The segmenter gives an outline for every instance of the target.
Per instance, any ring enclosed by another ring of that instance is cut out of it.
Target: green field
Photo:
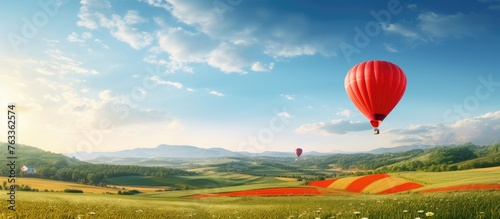
[[[355,184],[353,180],[365,178],[356,174],[337,174],[356,170],[367,172],[372,169],[359,169],[356,165],[365,166],[371,162],[388,162],[394,155],[371,155],[355,154],[350,157],[337,155],[330,157],[305,158],[296,162],[288,158],[242,158],[204,159],[196,160],[196,164],[177,159],[172,162],[183,167],[183,171],[155,167],[90,165],[49,154],[42,156],[33,153],[32,158],[46,157],[45,161],[56,161],[52,164],[38,163],[46,179],[23,177],[19,176],[16,183],[40,190],[38,192],[16,191],[16,212],[8,211],[8,201],[0,202],[0,219],[15,218],[110,218],[248,218],[308,218],[385,219],[445,218],[455,219],[459,218],[472,219],[500,218],[500,190],[454,191],[427,193],[419,193],[424,190],[460,185],[489,184],[500,185],[500,167],[496,167],[446,172],[390,172],[391,177],[373,181],[363,188],[363,193],[353,193],[345,187],[329,187],[325,188],[304,186],[306,182],[319,178],[320,173],[340,175],[347,179],[335,181]],[[216,193],[231,192],[280,187],[304,187],[317,192],[315,196],[239,197],[214,197]],[[409,181],[423,184],[423,188],[389,195],[379,195],[375,193]],[[83,194],[68,193],[60,192],[66,189],[74,189],[83,190]],[[139,190],[140,193],[133,195],[118,195],[130,190]],[[495,154],[478,158],[490,162]],[[327,167],[337,167],[341,164],[350,169],[339,169]],[[96,178],[98,171],[102,171],[100,178]],[[89,183],[93,176],[97,183]],[[413,159],[424,159],[428,154]],[[68,178],[73,181],[55,181]],[[153,163],[160,160],[147,160]],[[4,200],[8,199],[6,190]],[[198,199],[193,197],[210,197]],[[3,176],[0,180],[7,181]],[[298,181],[299,175],[303,181]]]
[[[218,188],[232,186],[246,185],[251,184],[274,183],[278,183],[283,182],[272,177],[262,177],[243,174],[229,173],[224,173],[208,172],[206,173],[194,176],[183,176],[175,175],[164,178],[148,176],[130,176],[116,177],[108,179],[106,183],[119,186],[159,186],[179,188],[188,186],[189,189],[195,189]]]
[[[492,167],[490,168],[486,168],[467,170],[458,171],[438,172],[411,172],[391,173],[392,176],[403,178],[412,181],[425,185],[426,186],[420,190],[425,189],[442,187],[459,185],[476,184],[500,184],[500,167]]]
[[[131,196],[88,194],[77,194],[34,192],[18,192],[16,213],[7,212],[7,202],[1,202],[1,218],[17,215],[13,218],[107,218],[111,219],[134,218],[250,218],[335,218],[358,219],[364,217],[372,219],[417,218],[417,217],[426,218],[426,214],[433,214],[433,218],[465,218],[469,219],[480,218],[500,218],[500,207],[497,203],[500,198],[500,192],[483,191],[465,192],[425,194],[371,195],[306,196],[298,197],[234,197],[199,199],[195,199],[157,195],[152,196],[147,194]]]
[[[121,177],[111,178],[114,183],[129,187],[132,186],[156,188],[164,183],[190,183],[195,189],[176,191],[155,191],[145,192],[135,195],[126,195],[91,193],[76,194],[57,192],[27,192],[17,191],[16,196],[16,212],[10,212],[7,208],[7,201],[1,202],[0,218],[107,218],[111,219],[126,218],[267,218],[336,218],[356,219],[367,218],[371,219],[418,218],[462,218],[473,219],[500,218],[499,191],[480,191],[427,193],[421,194],[413,191],[390,195],[356,194],[346,194],[332,193],[316,196],[254,197],[222,197],[197,199],[188,197],[192,195],[277,187],[297,187],[302,182],[294,181],[288,182],[268,177],[263,177],[232,173],[224,173],[206,172],[207,175],[191,176],[178,176],[165,179],[150,177]],[[390,175],[425,184],[424,189],[454,185],[499,183],[500,167],[471,170],[433,173],[425,172],[410,172],[394,173]],[[59,183],[55,181],[39,179],[27,180],[23,182],[39,185],[51,183],[60,187],[80,185],[69,183]]]

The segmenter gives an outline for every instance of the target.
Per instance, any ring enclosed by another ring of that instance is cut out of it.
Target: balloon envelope
[[[296,151],[297,158],[298,156],[299,158],[302,153],[302,149],[300,148],[296,148],[295,153]]]
[[[390,62],[377,60],[373,60],[360,63],[351,68],[347,74],[345,80],[345,88],[348,95],[351,100],[361,113],[365,115],[373,127],[377,128],[385,118],[394,108],[400,100],[405,92],[407,81],[405,74],[398,66]]]

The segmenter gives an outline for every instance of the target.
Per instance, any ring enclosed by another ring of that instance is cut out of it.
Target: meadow
[[[289,175],[295,174],[294,169],[277,165],[259,170],[259,175],[214,171],[214,167],[199,167],[193,170],[197,174],[174,174],[163,177],[147,175],[137,175],[110,177],[106,179],[107,187],[102,187],[63,181],[35,178],[17,177],[18,185],[27,185],[40,192],[16,191],[16,212],[8,211],[8,201],[0,202],[0,219],[7,218],[110,218],[233,218],[308,218],[385,219],[445,218],[484,219],[489,218],[500,219],[500,167],[444,172],[426,172],[420,171],[385,173],[359,176],[351,175],[320,181],[307,182],[288,177],[277,177],[278,174]],[[139,190],[140,194],[130,195],[118,195],[119,190]],[[65,189],[82,189],[83,193],[63,193]],[[183,188],[183,190],[173,190],[165,188]],[[6,177],[0,177],[0,181],[6,181]],[[6,194],[4,200],[8,198]]]
[[[404,172],[387,175],[371,175],[363,177],[349,177],[340,179],[314,182],[309,186],[301,185],[301,182],[270,177],[259,177],[242,174],[221,173],[208,177],[216,181],[221,187],[199,185],[199,189],[176,191],[155,191],[147,189],[136,195],[102,194],[111,190],[73,183],[49,180],[24,178],[19,180],[34,188],[48,186],[59,192],[66,188],[79,188],[85,191],[81,194],[57,192],[32,192],[18,191],[16,198],[17,203],[16,212],[12,212],[7,209],[7,202],[0,202],[0,219],[13,218],[107,218],[111,219],[134,218],[282,218],[307,218],[386,219],[445,218],[455,219],[460,218],[473,219],[500,218],[500,193],[498,189],[470,191],[427,192],[421,193],[426,189],[439,188],[458,185],[500,184],[498,176],[500,169],[497,167],[462,171],[434,173],[420,172]],[[261,197],[257,196],[245,196],[229,197],[210,194],[243,194],[238,192],[251,191],[264,188],[264,191],[276,191],[270,188],[293,188],[306,190],[316,189],[321,192],[308,195],[280,196]],[[424,185],[424,187],[400,193],[382,195],[372,191],[380,191],[380,182],[396,178],[407,180],[414,180]],[[150,187],[143,185],[137,188],[155,188],[155,183],[145,181]],[[334,186],[337,181],[347,188],[343,191]],[[364,189],[356,188],[350,192],[348,187],[363,184]],[[132,179],[114,178],[117,183],[124,183]],[[209,194],[203,198],[195,198],[195,195]],[[236,185],[236,181],[246,182],[248,184]],[[365,183],[370,179],[372,183]]]
[[[42,192],[18,192],[18,207],[16,213],[7,212],[6,202],[1,202],[1,218],[107,218],[111,219],[134,218],[266,218],[337,218],[355,219],[366,218],[372,219],[417,218],[465,218],[469,219],[482,218],[500,218],[500,206],[498,202],[500,198],[500,192],[490,191],[471,191],[469,192],[435,193],[422,194],[410,193],[386,195],[352,194],[313,196],[274,197],[224,197],[200,199],[187,198],[182,196],[172,197],[172,195],[164,196],[163,193],[178,193],[176,192],[166,192],[153,194],[143,194],[131,196],[106,195],[102,194],[77,194]],[[177,195],[184,195],[180,191]]]

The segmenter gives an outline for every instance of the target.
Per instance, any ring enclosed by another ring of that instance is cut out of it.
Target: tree
[[[476,156],[469,146],[460,146],[456,147],[447,147],[439,148],[429,155],[429,162],[432,164],[451,164],[460,162],[475,158],[476,158]]]

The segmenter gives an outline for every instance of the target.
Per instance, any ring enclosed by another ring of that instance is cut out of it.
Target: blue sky
[[[51,151],[65,153],[79,151],[112,151],[142,147],[154,147],[160,144],[193,145],[206,148],[220,147],[235,151],[291,151],[300,146],[305,151],[364,151],[376,148],[413,144],[456,144],[468,142],[487,144],[499,141],[500,125],[500,22],[500,0],[461,1],[451,4],[447,1],[356,1],[212,0],[184,1],[180,0],[98,1],[90,0],[74,1],[40,0],[37,5],[31,2],[1,3],[0,12],[0,97],[2,108],[9,103],[16,103],[19,117],[18,142],[35,146]],[[346,72],[357,63],[373,59],[390,61],[400,66],[406,74],[408,83],[405,95],[381,126],[381,135],[373,136],[369,123],[348,98],[343,85]],[[6,133],[2,132],[0,137],[6,140]]]

